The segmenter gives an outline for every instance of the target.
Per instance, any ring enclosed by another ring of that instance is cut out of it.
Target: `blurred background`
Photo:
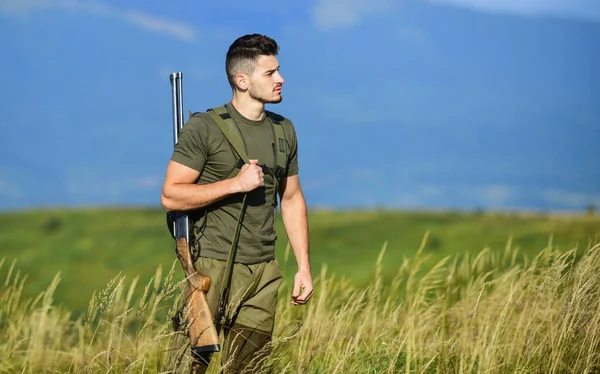
[[[158,206],[161,183],[172,148],[171,111],[169,72],[184,72],[184,110],[201,111],[227,102],[231,95],[224,71],[224,56],[233,39],[254,31],[272,36],[280,43],[281,72],[286,80],[283,103],[268,109],[284,114],[295,123],[300,141],[301,176],[309,206],[338,208],[357,207],[554,210],[581,210],[600,205],[600,41],[600,3],[594,0],[560,0],[545,2],[534,0],[375,0],[367,2],[348,0],[318,0],[291,4],[267,0],[248,2],[143,1],[29,0],[3,0],[0,4],[0,67],[3,73],[0,103],[2,134],[0,138],[0,210],[63,206]]]
[[[151,276],[159,263],[169,268],[175,258],[159,200],[164,173],[173,148],[170,72],[183,71],[184,111],[202,111],[228,102],[231,96],[224,69],[225,52],[236,38],[247,33],[266,33],[280,43],[279,59],[284,82],[282,103],[267,107],[293,120],[299,139],[300,176],[310,210],[314,268],[329,262],[334,270],[354,279],[369,279],[363,263],[373,264],[385,241],[392,260],[415,252],[426,230],[432,230],[428,249],[439,256],[484,248],[503,249],[507,240],[536,254],[551,238],[564,248],[590,241],[600,229],[596,213],[600,200],[600,4],[595,0],[391,0],[231,1],[1,0],[0,5],[0,41],[2,80],[0,91],[0,256],[6,259],[4,271],[13,260],[29,277],[27,292],[34,294],[45,287],[58,271],[64,281],[57,291],[58,298],[84,310],[90,294],[118,274]],[[285,260],[285,237],[278,244],[278,258]],[[455,212],[432,216],[392,212]],[[508,212],[515,215],[491,218],[481,213]],[[389,259],[390,275],[399,263]],[[544,214],[527,220],[524,213]],[[548,220],[557,213],[567,219]],[[573,216],[587,216],[585,221],[573,220]]]

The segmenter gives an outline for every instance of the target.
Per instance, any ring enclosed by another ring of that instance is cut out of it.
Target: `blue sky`
[[[600,3],[596,0],[371,0],[325,0],[283,3],[270,0],[247,2],[145,1],[5,0],[0,3],[0,43],[3,83],[0,92],[0,210],[62,206],[159,205],[160,188],[172,146],[169,72],[184,72],[184,108],[198,111],[227,102],[231,97],[224,71],[224,55],[233,40],[243,34],[256,32],[271,35],[281,44],[280,61],[285,80],[283,103],[269,108],[289,117],[295,123],[300,143],[301,180],[310,207],[351,207],[579,210],[590,204],[600,205]]]

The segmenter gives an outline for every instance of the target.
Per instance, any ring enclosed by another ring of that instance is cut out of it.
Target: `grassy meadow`
[[[280,221],[277,255],[286,272],[272,353],[265,367],[274,373],[600,373],[600,218],[594,216],[472,212],[316,211],[310,213],[312,261],[316,291],[312,302],[303,308],[293,307],[287,302],[295,264]],[[0,372],[47,372],[168,372],[164,366],[172,334],[167,316],[177,301],[182,273],[175,261],[172,242],[165,225],[163,212],[152,209],[91,209],[83,210],[50,210],[0,214],[0,246],[3,260],[0,269]]]

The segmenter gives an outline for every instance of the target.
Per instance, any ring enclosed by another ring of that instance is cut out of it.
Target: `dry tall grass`
[[[273,351],[265,370],[273,373],[600,373],[600,243],[583,250],[557,251],[550,245],[534,259],[519,259],[518,252],[508,245],[503,254],[485,249],[475,257],[458,256],[441,260],[433,268],[424,269],[425,254],[422,247],[415,258],[405,260],[394,278],[386,282],[379,271],[368,289],[356,289],[343,279],[328,275],[325,267],[316,278],[316,292],[313,300],[306,307],[292,307],[287,300],[289,284],[282,292]],[[25,278],[5,263],[2,268],[7,277],[0,290],[0,372],[78,372],[119,373],[160,372],[166,356],[171,333],[167,317],[179,294],[178,286],[173,278],[174,268],[163,277],[161,269],[145,288],[144,297],[134,301],[132,296],[138,281],[134,280],[127,287],[123,278],[117,278],[101,293],[93,297],[87,315],[73,321],[68,311],[54,305],[52,297],[59,280],[58,275],[47,290],[34,299],[22,299],[21,292]],[[384,260],[385,246],[377,262],[378,269]]]

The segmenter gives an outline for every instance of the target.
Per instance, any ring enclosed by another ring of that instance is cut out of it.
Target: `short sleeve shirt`
[[[207,184],[226,179],[239,162],[239,158],[217,125],[207,113],[200,113],[189,119],[180,132],[171,160],[191,168],[199,172],[198,184]],[[277,204],[276,182],[272,176],[265,174],[265,185],[250,192],[247,197],[247,206],[242,224],[236,257],[236,262],[251,264],[274,259],[276,235],[275,228],[275,211]],[[227,260],[239,214],[243,194],[235,194],[227,197],[197,212],[202,218],[196,229],[201,256]],[[225,105],[236,124],[244,141],[248,157],[272,168],[276,167],[275,150],[275,136],[270,119],[266,117],[260,121],[252,121],[242,116],[231,103]],[[287,161],[284,177],[292,176],[298,173],[297,140],[293,123],[285,118],[281,117],[280,123],[283,128]]]

